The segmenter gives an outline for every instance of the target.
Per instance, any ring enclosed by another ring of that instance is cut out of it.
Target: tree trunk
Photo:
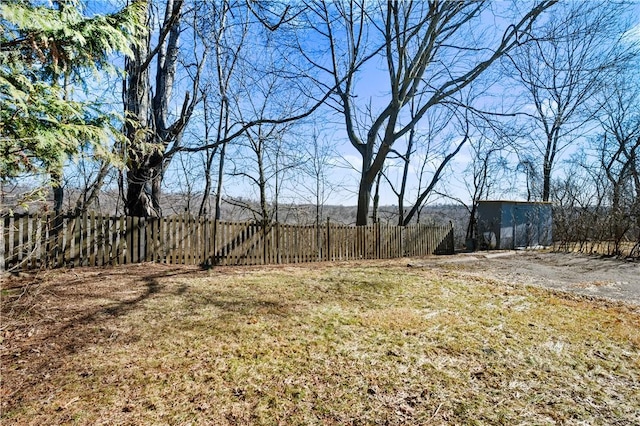
[[[173,123],[169,124],[168,117],[178,61],[180,26],[182,15],[183,0],[167,0],[163,22],[159,31],[158,45],[151,51],[149,35],[142,43],[132,46],[133,58],[126,60],[125,66],[127,73],[126,84],[124,89],[126,124],[125,133],[129,141],[127,152],[128,171],[127,176],[127,191],[125,203],[125,211],[127,215],[144,217],[161,216],[160,197],[164,170],[180,143],[182,132],[189,121],[197,99],[191,99],[189,91],[185,93],[181,112]],[[155,56],[155,88],[151,90],[149,67]],[[198,82],[203,59],[193,79],[193,93],[198,93]],[[173,143],[172,152],[166,152],[168,146]],[[150,23],[148,7],[145,19]]]
[[[54,212],[56,216],[61,214],[63,205],[64,195],[64,191],[62,179],[62,172],[54,171],[56,172],[51,172],[52,187],[53,193],[53,206]]]
[[[225,158],[226,152],[226,148],[227,144],[225,143],[222,145],[219,162],[218,176],[217,189],[215,199],[215,219],[220,221],[221,215],[221,198],[223,185],[224,169]]]
[[[378,208],[379,210],[379,198],[380,182],[382,175],[382,170],[378,175],[376,182],[375,191],[373,199],[372,223],[378,223],[379,219],[378,212],[379,214]]]
[[[83,194],[76,201],[74,212],[75,215],[79,215],[86,212],[91,204],[99,200],[98,196],[103,187],[104,181],[110,169],[110,165],[108,162],[104,161],[101,166],[95,179],[89,186],[85,188]]]
[[[126,59],[125,64],[127,75],[124,88],[125,112],[126,121],[125,128],[125,134],[128,140],[128,145],[126,154],[128,167],[126,175],[127,185],[125,204],[125,215],[144,217],[152,215],[151,189],[147,187],[151,174],[148,161],[148,155],[144,151],[144,147],[149,143],[150,109],[150,92],[148,67],[144,64],[149,54],[149,38],[147,40],[131,47],[134,53],[133,57]],[[145,20],[149,19],[147,10]]]
[[[548,163],[543,166],[543,186],[542,201],[544,202],[548,202],[550,197],[551,181],[551,167]]]
[[[358,199],[356,221],[356,226],[364,226],[368,224],[369,205],[371,197],[372,183],[363,176],[360,182],[358,194]]]

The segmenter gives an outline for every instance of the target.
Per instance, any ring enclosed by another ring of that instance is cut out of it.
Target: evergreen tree
[[[144,30],[141,11],[145,7],[137,2],[115,13],[92,16],[86,16],[79,0],[57,0],[52,7],[32,0],[5,0],[0,6],[0,178],[5,181],[27,173],[46,173],[51,176],[54,187],[59,179],[65,160],[77,153],[82,144],[90,144],[98,155],[105,154],[105,142],[113,135],[110,115],[100,110],[83,83],[83,74],[90,72],[94,75],[104,71],[115,71],[109,60],[115,52],[132,55],[131,46],[135,44]],[[87,101],[69,100],[66,89],[72,85],[84,88]]]

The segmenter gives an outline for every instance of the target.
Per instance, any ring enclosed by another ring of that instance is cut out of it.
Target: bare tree
[[[621,243],[627,232],[635,225],[640,233],[640,80],[634,79],[634,71],[622,73],[606,90],[599,120],[602,130],[602,135],[597,139],[600,162],[605,175],[610,185],[610,209],[609,216],[614,242],[614,255],[621,255]],[[640,234],[635,239],[640,245]]]
[[[182,66],[192,84],[193,90],[199,96],[181,110],[187,114],[176,117],[183,131],[192,116],[196,101],[202,100],[202,120],[185,139],[181,133],[173,142],[152,146],[149,159],[143,158],[145,164],[162,157],[163,168],[159,171],[164,172],[173,156],[179,153],[204,153],[204,191],[199,210],[202,215],[213,189],[214,159],[218,159],[215,205],[216,218],[220,218],[223,185],[229,145],[252,134],[261,134],[268,127],[286,127],[291,123],[309,116],[323,104],[328,94],[320,95],[313,105],[307,105],[305,94],[310,94],[303,75],[289,63],[282,38],[287,36],[279,28],[295,18],[302,5],[285,5],[277,2],[257,4],[253,2],[224,0],[220,2],[195,2],[188,11],[194,22],[187,32],[194,36],[190,61]],[[289,98],[286,111],[265,103],[263,108],[246,107],[253,101],[254,107],[262,102],[261,84],[250,85],[249,81],[254,83],[269,82],[286,83],[287,91],[297,92],[297,96]],[[215,52],[215,59],[206,69],[204,59],[207,52]],[[150,173],[162,180],[163,173]],[[153,186],[146,191],[153,198]]]
[[[527,41],[530,28],[539,15],[553,5],[556,1],[542,1],[534,4],[508,24],[497,41],[487,34],[473,33],[474,27],[482,28],[480,21],[483,13],[489,13],[490,2],[424,2],[394,1],[373,3],[354,1],[329,3],[324,1],[310,5],[307,15],[314,31],[314,38],[325,47],[326,56],[306,54],[311,64],[328,75],[331,82],[324,87],[334,86],[331,106],[343,116],[349,141],[363,158],[358,195],[357,225],[367,224],[372,187],[396,141],[404,139],[430,109],[449,100],[454,95],[464,90],[502,56],[519,44]],[[367,98],[360,104],[357,96],[363,97],[358,82],[360,74],[370,69],[378,58],[387,71],[384,79],[387,86],[382,106],[374,111],[365,111],[369,104]],[[412,99],[419,97],[421,101],[412,118],[405,121]]]
[[[288,146],[292,123],[271,123],[261,122],[262,118],[270,116],[290,116],[293,108],[296,108],[295,92],[288,89],[286,82],[276,73],[257,73],[252,67],[243,69],[242,82],[242,92],[238,95],[245,100],[236,104],[234,112],[238,122],[246,122],[250,120],[245,117],[253,117],[257,124],[246,129],[243,138],[236,138],[234,143],[236,151],[232,176],[249,182],[258,192],[259,207],[255,210],[250,203],[245,206],[254,212],[256,220],[264,224],[268,223],[277,218],[277,209],[284,178],[288,171],[301,165],[295,150]],[[259,53],[266,62],[271,62],[269,55],[269,45]]]
[[[261,124],[248,129],[246,138],[240,139],[236,142],[237,154],[233,160],[234,166],[230,174],[238,182],[238,178],[253,187],[257,190],[258,198],[258,206],[254,209],[252,200],[228,199],[229,202],[239,205],[254,213],[254,219],[261,223],[277,222],[281,220],[279,213],[279,205],[287,182],[290,183],[296,180],[288,181],[287,177],[296,169],[300,168],[303,160],[289,144],[289,126]]]
[[[596,97],[597,107],[597,130],[589,139],[589,144],[581,149],[565,162],[566,171],[565,176],[553,180],[552,199],[554,203],[554,235],[564,249],[574,249],[611,255],[640,257],[640,249],[640,170],[637,159],[640,152],[640,84],[636,76],[637,61],[635,66],[620,67],[616,76],[606,80]]]
[[[251,25],[250,18],[255,12],[243,2],[225,1],[202,4],[203,10],[198,17],[197,25],[202,35],[202,43],[211,51],[215,53],[214,60],[209,61],[206,72],[203,76],[204,83],[201,87],[202,99],[204,140],[196,140],[195,146],[204,146],[205,189],[199,210],[201,216],[209,202],[209,198],[213,188],[212,177],[214,173],[213,164],[217,154],[218,159],[214,209],[216,219],[220,219],[225,162],[229,140],[231,113],[230,105],[240,101],[237,95],[237,69],[243,65],[245,52],[249,47],[247,41]]]
[[[191,90],[184,92],[178,114],[170,115],[175,101],[173,94],[179,63],[180,47],[180,36],[186,26],[187,14],[184,0],[169,0],[160,4],[147,0],[147,23],[152,29],[146,39],[132,47],[134,53],[133,58],[126,60],[125,66],[127,74],[124,84],[123,93],[126,123],[125,132],[128,140],[125,152],[127,165],[126,180],[126,214],[134,216],[161,216],[160,201],[161,185],[165,169],[181,145],[183,132],[190,120],[198,100],[200,76],[206,57],[206,50],[196,49],[193,54]],[[197,6],[190,10],[192,20],[197,12]],[[157,10],[164,5],[164,11]]]
[[[592,157],[585,149],[582,149],[565,161],[568,172],[565,176],[554,179],[552,187],[552,198],[554,205],[553,219],[554,225],[554,240],[559,244],[559,248],[570,251],[577,249],[581,251],[590,251],[589,241],[601,241],[607,238],[602,225],[602,220],[606,215],[605,199],[608,185],[597,160]]]
[[[528,129],[526,143],[520,150],[530,151],[528,147],[535,147],[535,158],[526,158],[521,164],[529,176],[535,173],[541,176],[542,184],[541,197],[543,201],[549,201],[553,169],[560,154],[571,145],[589,132],[596,110],[590,102],[607,78],[608,74],[629,57],[629,51],[622,42],[626,28],[620,17],[625,15],[627,7],[618,3],[564,3],[538,27],[533,29],[536,42],[525,44],[507,55],[509,59],[507,72],[526,90],[525,103],[532,106],[531,113],[526,106],[519,112],[529,120],[522,124]]]
[[[469,220],[467,226],[465,239],[468,241],[476,239],[477,209],[479,201],[489,199],[496,189],[499,189],[500,181],[505,179],[509,169],[506,160],[502,154],[504,147],[504,141],[498,136],[494,134],[494,139],[490,139],[485,135],[480,135],[477,139],[472,141],[469,145],[471,150],[472,160],[467,168],[467,172],[471,175],[471,181],[466,184],[471,197],[471,201],[468,208],[469,212]]]
[[[340,184],[330,176],[333,168],[333,161],[336,156],[335,147],[319,134],[319,129],[314,125],[310,139],[304,142],[304,150],[306,159],[301,166],[304,174],[311,179],[302,179],[301,184],[302,195],[303,199],[311,201],[315,207],[315,223],[318,227],[324,218],[324,206],[331,195]]]
[[[437,156],[444,157],[452,139],[443,135],[449,126],[453,113],[450,108],[433,108],[424,115],[419,130],[415,127],[411,129],[406,140],[403,153],[393,148],[388,158],[389,165],[381,171],[392,191],[396,195],[398,202],[398,225],[402,227],[405,223],[405,203],[412,188],[409,187],[409,180],[412,170],[417,170],[418,185],[416,199],[423,191],[423,185],[430,165],[437,162]],[[400,160],[402,174],[398,183],[394,183],[389,175],[385,170],[394,169],[394,160]],[[420,99],[411,99],[410,119],[414,118],[416,111],[416,106],[420,104]],[[426,198],[426,194],[423,198],[423,205]],[[412,215],[419,211],[419,207]],[[379,185],[377,183],[376,191]],[[395,144],[399,145],[400,141]]]
[[[440,181],[443,177],[447,166],[460,151],[465,144],[469,142],[472,130],[468,115],[466,110],[463,117],[455,116],[459,122],[459,126],[460,133],[455,141],[445,140],[441,149],[438,149],[436,155],[438,159],[437,164],[428,183],[424,189],[420,185],[416,199],[411,208],[405,216],[402,225],[405,226],[409,224],[414,216],[418,213],[424,204],[428,196],[432,194]],[[422,166],[421,175],[427,164],[426,159]],[[422,175],[420,180],[422,184]]]
[[[202,152],[203,157],[202,159],[205,185],[204,185],[202,197],[199,204],[198,212],[198,216],[204,216],[210,208],[210,196],[212,188],[213,163],[219,147],[215,146]],[[202,90],[202,127],[199,129],[202,134],[202,143],[209,144],[215,131],[212,121],[212,116],[215,112],[212,107],[207,95],[209,90]],[[218,216],[217,211],[215,216]]]
[[[541,199],[542,193],[540,189],[542,180],[540,175],[536,166],[536,162],[530,152],[526,151],[522,153],[518,152],[519,161],[516,167],[516,172],[521,172],[525,174],[526,194],[526,199],[528,202]]]
[[[402,174],[397,185],[385,175],[388,184],[398,199],[398,226],[405,226],[416,217],[445,174],[445,169],[468,139],[459,137],[458,131],[452,123],[457,121],[455,117],[455,111],[450,108],[433,108],[425,115],[420,123],[419,129],[415,128],[410,131],[406,142],[404,154],[392,150],[387,162],[391,164],[392,160],[400,160],[402,167]],[[410,176],[418,181],[415,187],[410,187]],[[409,209],[404,208],[408,203]],[[390,165],[385,169],[391,169]]]

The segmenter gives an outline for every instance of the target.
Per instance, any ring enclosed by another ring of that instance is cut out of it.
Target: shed
[[[489,201],[479,201],[477,212],[478,246],[482,248],[501,249],[507,249],[530,248],[544,246],[550,246],[552,242],[552,204],[548,202]]]

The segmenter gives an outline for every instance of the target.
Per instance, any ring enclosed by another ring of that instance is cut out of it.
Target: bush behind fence
[[[364,259],[380,259],[453,253],[453,226],[438,226],[414,225],[403,227],[381,224],[356,227],[329,223],[317,225],[260,224],[253,222],[229,222],[185,215],[157,218],[144,218],[104,215],[92,213],[80,216],[28,215],[3,216],[0,238],[0,270],[13,270],[70,266],[96,266],[151,262],[193,265],[254,265]]]

